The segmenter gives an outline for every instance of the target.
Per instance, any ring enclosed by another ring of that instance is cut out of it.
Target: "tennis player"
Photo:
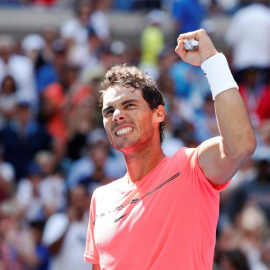
[[[164,102],[162,96],[155,83],[149,76],[135,67],[115,66],[106,73],[102,86],[101,95],[102,110],[104,126],[112,146],[124,154],[127,168],[126,176],[109,184],[96,189],[93,195],[90,210],[90,216],[84,257],[86,261],[91,262],[94,270],[100,269],[139,270],[147,269],[158,270],[212,270],[216,229],[219,212],[219,192],[227,186],[231,178],[239,168],[253,153],[256,146],[256,142],[244,103],[238,91],[238,87],[231,74],[226,58],[222,53],[218,53],[206,32],[201,30],[179,35],[178,44],[175,50],[182,60],[192,65],[201,66],[208,79],[215,105],[216,115],[220,136],[205,141],[196,148],[181,148],[171,157],[165,156],[161,147],[165,115]],[[191,50],[185,48],[184,40],[199,40],[199,49]]]

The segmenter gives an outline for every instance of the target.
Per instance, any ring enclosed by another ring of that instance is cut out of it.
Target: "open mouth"
[[[116,129],[115,135],[116,133],[116,136],[126,135],[132,133],[134,129],[133,127],[123,127],[125,128],[121,128],[117,130]]]

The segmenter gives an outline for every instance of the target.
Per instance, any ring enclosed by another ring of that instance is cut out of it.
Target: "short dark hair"
[[[151,110],[155,109],[160,105],[164,106],[164,100],[162,94],[158,88],[153,78],[152,78],[145,72],[134,66],[129,66],[125,64],[123,65],[117,65],[108,70],[101,84],[101,87],[99,99],[99,105],[102,106],[103,104],[103,94],[105,90],[112,86],[116,85],[120,85],[126,87],[133,87],[134,89],[138,89],[142,91],[142,95],[144,99],[148,104]],[[164,137],[163,129],[164,130],[165,123],[164,121],[159,124],[160,141],[162,144]]]

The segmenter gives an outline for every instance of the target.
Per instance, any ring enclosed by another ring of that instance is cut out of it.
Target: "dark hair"
[[[138,89],[142,91],[142,95],[144,99],[148,104],[151,110],[155,109],[160,105],[165,105],[163,97],[156,84],[154,80],[146,73],[134,66],[129,66],[125,64],[123,65],[118,65],[111,68],[105,75],[104,79],[101,84],[101,87],[99,99],[99,105],[102,106],[103,104],[103,94],[105,90],[112,86],[116,85],[120,85],[126,87],[133,87],[134,89]],[[164,136],[163,132],[165,124],[165,122],[161,122],[159,126],[160,142],[162,143]]]
[[[6,90],[5,88],[5,84],[9,81],[11,81],[11,89],[12,93],[15,93],[17,90],[17,84],[13,76],[9,75],[8,75],[4,77],[1,83],[0,89],[1,91]]]
[[[237,249],[233,249],[235,250],[227,250],[224,255],[236,269],[243,270],[250,270],[249,266],[248,265],[247,259],[244,253],[241,251]]]

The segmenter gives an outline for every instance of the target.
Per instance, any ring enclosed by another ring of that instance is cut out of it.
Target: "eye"
[[[107,110],[104,114],[105,117],[108,117],[112,115],[114,111],[115,110],[109,109],[111,110]]]
[[[131,103],[129,103],[125,106],[127,109],[131,109],[135,107],[135,104]]]

